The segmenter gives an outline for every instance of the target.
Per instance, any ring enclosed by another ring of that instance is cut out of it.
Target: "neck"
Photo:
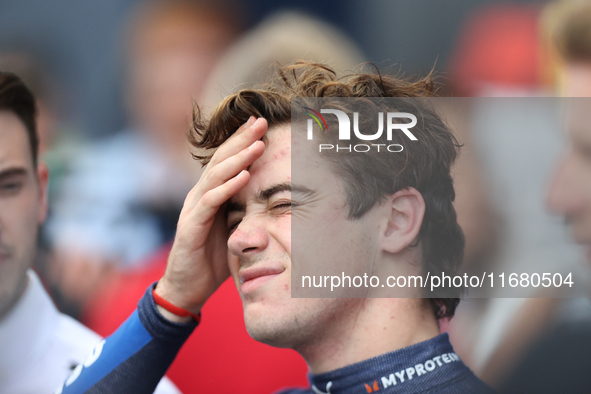
[[[430,308],[428,299],[380,299],[360,299],[356,311],[343,319],[335,322],[330,328],[324,331],[328,335],[318,338],[311,344],[307,344],[296,350],[302,355],[308,364],[311,373],[316,374],[327,372],[406,347],[433,338],[439,334],[439,326]]]

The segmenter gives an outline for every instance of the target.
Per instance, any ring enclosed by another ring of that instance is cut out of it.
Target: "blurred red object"
[[[233,393],[250,394],[271,393],[285,386],[308,386],[306,362],[293,350],[275,348],[255,341],[247,333],[244,324],[241,301],[232,280],[227,280],[207,302],[202,311],[203,320],[183,347],[166,375],[186,394],[197,393]],[[102,287],[87,304],[81,321],[102,336],[109,336],[135,309],[138,301],[150,284],[160,279],[164,272],[170,249],[169,245],[159,251],[142,270],[122,274]]]
[[[482,91],[490,87],[534,89],[540,86],[542,69],[541,62],[539,23],[540,7],[529,5],[502,4],[481,7],[469,17],[458,39],[449,64],[449,75],[457,95],[469,97],[482,95]]]

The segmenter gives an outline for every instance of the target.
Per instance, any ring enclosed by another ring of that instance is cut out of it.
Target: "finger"
[[[253,125],[253,124],[257,119],[256,117],[252,116],[250,116],[247,121],[238,128],[235,133],[231,135],[228,139],[232,138],[233,136],[238,135],[242,133]],[[210,163],[213,161],[215,165],[215,161],[213,157],[210,159]],[[207,167],[204,171],[204,172],[207,171]]]
[[[223,184],[215,188],[208,191],[200,200],[197,206],[193,211],[191,217],[187,218],[196,226],[210,227],[213,223],[215,216],[221,205],[247,185],[250,179],[250,175],[247,170],[243,170],[236,176],[232,178]],[[208,231],[210,228],[204,228],[203,231]]]
[[[241,133],[250,127],[255,122],[257,118],[253,116],[250,116],[246,122],[238,128],[234,134],[235,135],[237,135]]]
[[[230,140],[226,141],[218,148],[207,166],[203,172],[198,183],[190,190],[185,199],[184,206],[188,205],[191,209],[200,197],[203,189],[203,184],[202,180],[208,178],[209,174],[216,165],[231,156],[249,147],[254,142],[260,139],[265,133],[267,129],[267,121],[263,118],[255,119],[252,115],[247,122],[240,127],[243,128],[241,139],[234,139],[232,145],[227,144]],[[217,187],[220,183],[216,183],[213,187]],[[245,139],[243,136],[249,134]],[[236,171],[232,176],[240,171]],[[250,126],[246,126],[250,123]]]
[[[258,118],[251,126],[247,128],[240,135],[234,135],[224,142],[215,152],[206,171],[210,168],[243,150],[250,146],[254,142],[262,138],[266,132],[268,127],[267,121],[263,118]]]
[[[211,169],[205,178],[203,184],[203,189],[208,190],[218,186],[232,178],[252,164],[264,154],[265,145],[262,141],[258,140],[253,142],[250,146],[234,155],[229,157]]]
[[[198,185],[199,189],[185,199],[185,205],[184,209],[192,209],[209,190],[216,188],[230,180],[257,160],[264,152],[265,146],[263,142],[257,140],[248,147],[237,154],[225,160],[212,168],[208,173],[203,175]]]

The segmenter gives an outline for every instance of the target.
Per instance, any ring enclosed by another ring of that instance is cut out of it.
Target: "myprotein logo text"
[[[389,387],[404,383],[430,373],[436,369],[450,363],[460,362],[460,358],[453,352],[449,353],[445,353],[427,360],[423,363],[419,363],[413,366],[410,366],[399,371],[395,371],[374,381],[372,385],[364,384],[364,387],[369,394],[379,390],[378,382],[381,382],[381,388],[385,389]]]

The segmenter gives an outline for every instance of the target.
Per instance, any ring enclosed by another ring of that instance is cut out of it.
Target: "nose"
[[[578,172],[577,160],[571,152],[562,159],[551,181],[547,199],[547,205],[551,212],[569,216],[575,214],[584,207],[585,203],[584,194],[580,184],[583,180]]]
[[[232,254],[242,258],[254,255],[261,252],[268,246],[269,240],[269,235],[264,225],[264,219],[257,217],[254,215],[247,215],[242,220],[236,229],[231,235],[228,240],[228,247]]]

